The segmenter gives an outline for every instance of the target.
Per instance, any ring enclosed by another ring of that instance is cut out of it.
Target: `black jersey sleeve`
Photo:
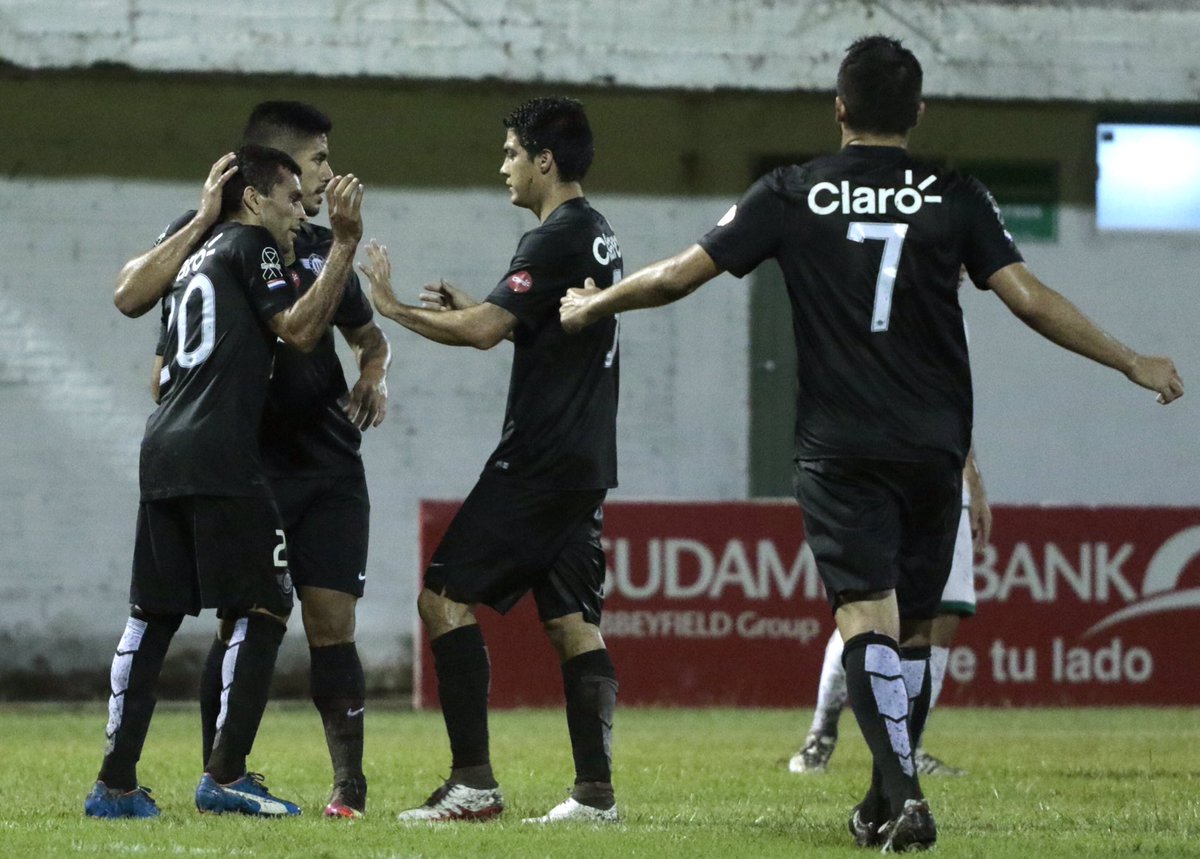
[[[268,231],[261,227],[252,227],[240,231],[235,239],[233,258],[237,280],[245,287],[250,304],[257,316],[265,324],[278,313],[288,308],[294,302],[294,292],[283,269],[282,256],[275,242]]]
[[[343,295],[332,321],[335,326],[353,329],[358,328],[370,322],[373,318],[373,311],[370,302],[362,289],[360,281],[356,273],[352,272],[348,276]]]
[[[537,328],[552,307],[556,319],[560,300],[567,287],[562,280],[562,273],[567,267],[563,265],[561,244],[556,250],[554,241],[540,231],[534,230],[523,236],[505,274],[485,300],[509,311],[526,327]],[[571,286],[584,286],[582,282]]]
[[[972,281],[980,289],[987,289],[986,282],[991,275],[1010,264],[1024,261],[1016,246],[1012,236],[1006,228],[999,207],[991,193],[982,183],[972,177],[964,177],[964,191],[960,208],[960,218],[964,228],[963,262]]]
[[[193,219],[196,214],[196,210],[190,210],[169,223],[154,241],[154,246],[157,246],[170,237],[177,233]]]
[[[738,201],[699,242],[720,269],[727,271],[742,278],[764,260],[774,255],[778,247],[784,224],[785,203],[779,194],[774,191],[768,174],[755,182]]]

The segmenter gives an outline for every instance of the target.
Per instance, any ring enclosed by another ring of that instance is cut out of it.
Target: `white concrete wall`
[[[832,0],[491,0],[485,2],[409,0],[292,0],[283,16],[277,7],[247,2],[210,3],[205,0],[1,0],[0,5],[0,59],[30,68],[61,68],[113,62],[152,71],[209,71],[476,80],[491,79],[694,89],[829,90],[842,50],[859,35],[882,31],[903,38],[924,61],[930,95],[1002,98],[1188,102],[1200,95],[1200,8],[1186,0],[1159,3],[1127,2],[1052,3]]]
[[[90,667],[102,672],[127,612],[129,568],[137,500],[137,455],[144,422],[152,407],[147,390],[158,314],[130,321],[113,309],[110,290],[120,264],[149,245],[166,223],[194,202],[194,186],[98,179],[61,181],[0,181],[0,414],[0,646],[0,671],[37,668],[58,672]],[[420,498],[458,498],[467,493],[500,435],[512,348],[505,343],[488,353],[433,345],[384,320],[394,348],[388,421],[366,435],[365,450],[373,509],[368,591],[360,612],[359,639],[369,669],[404,664],[414,620],[417,571],[417,503]],[[745,494],[747,450],[747,308],[741,286],[728,279],[669,314],[636,314],[622,324],[622,394],[619,420],[621,488],[615,497],[740,498]],[[370,189],[367,232],[387,243],[396,266],[396,284],[415,300],[419,284],[443,276],[482,296],[504,272],[520,235],[535,224],[528,212],[512,208],[499,184],[496,189],[439,193]],[[628,264],[635,265],[694,240],[727,204],[722,200],[616,198],[592,200],[616,228]],[[199,648],[211,634],[211,620],[188,621],[180,635]],[[303,638],[294,633],[287,642],[294,658]]]
[[[111,307],[112,280],[122,262],[145,247],[166,222],[192,203],[196,190],[188,184],[90,180],[0,180],[0,436],[0,671],[104,669],[124,616],[137,494],[137,449],[149,404],[148,371],[156,334],[155,313],[131,322]],[[977,441],[991,496],[997,503],[1200,504],[1196,462],[1197,392],[1166,409],[1114,373],[1051,347],[1011,317],[996,297],[969,289],[963,301],[970,322],[977,393]],[[365,453],[374,507],[367,599],[362,604],[359,637],[368,667],[377,673],[406,662],[417,579],[417,503],[420,498],[456,498],[468,491],[499,434],[509,365],[507,344],[486,353],[431,344],[385,321],[395,349],[389,418],[366,436]],[[622,328],[621,485],[612,498],[741,499],[747,494],[747,285],[726,276],[674,307],[625,315]],[[1118,336],[1140,349],[1172,354],[1193,389],[1200,361],[1200,303],[1196,298],[1200,245],[1193,238],[1096,234],[1088,210],[1061,211],[1058,242],[1024,247],[1033,268]],[[397,267],[396,283],[413,297],[419,284],[442,275],[481,295],[502,273],[518,238],[534,222],[498,189],[445,192],[370,189],[367,232],[388,243]],[[594,197],[616,228],[630,270],[692,243],[728,207],[728,199]],[[209,620],[188,622],[181,635],[199,648],[211,633]],[[302,637],[291,635],[291,658],[302,652]]]

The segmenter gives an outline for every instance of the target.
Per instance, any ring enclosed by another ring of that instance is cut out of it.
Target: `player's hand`
[[[342,404],[342,409],[352,423],[361,430],[379,426],[383,421],[386,415],[387,399],[388,395],[386,381],[382,379],[375,383],[361,376]]]
[[[981,492],[972,492],[968,508],[968,516],[972,537],[973,549],[977,552],[983,551],[989,543],[992,527],[992,513],[986,495]]]
[[[564,330],[570,333],[577,333],[592,322],[588,317],[587,313],[588,307],[593,299],[601,293],[592,278],[586,278],[584,288],[570,288],[560,301],[560,321]]]
[[[1157,392],[1157,402],[1165,405],[1181,397],[1184,392],[1183,382],[1170,357],[1138,355],[1125,375],[1136,384]]]
[[[203,186],[200,202],[195,218],[200,221],[210,226],[216,222],[220,215],[221,209],[223,187],[229,179],[238,169],[235,160],[235,153],[230,152],[223,156],[214,163]]]
[[[367,263],[358,263],[358,270],[371,282],[370,297],[376,310],[385,316],[390,316],[390,311],[400,304],[390,284],[391,266],[387,248],[372,238],[365,248]]]
[[[472,296],[442,279],[437,282],[424,285],[419,297],[422,306],[428,309],[439,311],[466,309],[479,303]]]
[[[329,207],[329,218],[334,240],[356,244],[362,238],[363,228],[361,205],[365,189],[353,173],[343,176],[335,176],[326,187],[325,194]]]

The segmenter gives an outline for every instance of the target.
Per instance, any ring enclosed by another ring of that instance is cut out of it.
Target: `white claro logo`
[[[810,210],[817,215],[825,215],[839,212],[843,214],[884,215],[895,212],[909,216],[917,212],[926,204],[937,204],[942,202],[942,196],[923,193],[936,181],[936,175],[930,175],[915,186],[912,170],[905,170],[905,188],[853,186],[845,180],[839,183],[821,182],[812,187],[806,199]]]
[[[593,254],[598,263],[602,265],[608,265],[612,259],[620,256],[620,250],[616,237],[610,234],[597,236],[593,243]]]
[[[1105,617],[1084,633],[1085,638],[1124,621],[1148,615],[1175,610],[1200,608],[1200,587],[1179,589],[1178,585],[1186,568],[1200,555],[1200,525],[1183,530],[1176,534],[1161,545],[1148,564],[1142,585],[1142,599]]]

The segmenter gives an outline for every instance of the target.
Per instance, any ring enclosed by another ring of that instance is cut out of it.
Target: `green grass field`
[[[152,788],[164,814],[155,821],[95,821],[82,818],[82,800],[95,776],[103,743],[105,705],[88,705],[10,705],[0,709],[4,777],[0,781],[0,856],[124,856],[403,857],[773,857],[862,855],[846,833],[845,818],[865,784],[868,757],[849,713],[843,723],[843,739],[826,776],[791,776],[783,764],[807,726],[807,711],[630,709],[618,713],[615,780],[624,820],[616,827],[538,827],[521,824],[520,818],[542,813],[565,796],[572,776],[564,720],[558,711],[497,712],[492,720],[493,760],[509,804],[504,818],[491,823],[412,828],[396,825],[393,814],[422,801],[448,771],[448,754],[440,714],[374,708],[368,722],[369,817],[351,823],[320,818],[330,779],[319,720],[312,708],[295,702],[270,706],[251,764],[265,772],[272,790],[303,805],[304,817],[282,821],[199,816],[191,803],[200,768],[197,717],[193,706],[161,705],[143,756],[140,778]],[[949,710],[936,712],[928,740],[930,751],[971,771],[967,778],[924,780],[940,828],[939,855],[982,857],[1200,856],[1200,710]]]

